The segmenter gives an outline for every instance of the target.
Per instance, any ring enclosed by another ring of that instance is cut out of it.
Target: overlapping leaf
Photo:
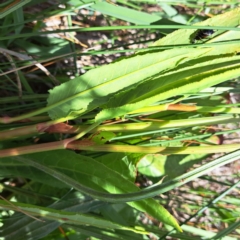
[[[116,117],[124,115],[135,110],[146,106],[158,101],[164,100],[175,96],[182,95],[190,93],[196,93],[206,88],[220,83],[239,76],[240,72],[239,56],[235,57],[225,68],[221,67],[215,70],[211,70],[204,73],[200,73],[192,76],[183,78],[159,88],[153,89],[151,93],[150,91],[146,92],[146,87],[145,89],[141,86],[138,93],[135,89],[135,94],[139,94],[139,98],[135,95],[136,96],[133,103],[128,104],[113,108],[106,109],[100,112],[96,117],[96,121],[102,121],[107,119]],[[118,105],[123,102],[119,100],[117,96],[110,102],[113,106],[114,104]],[[158,77],[157,85],[161,81],[167,79],[169,80],[169,76]],[[124,100],[127,96],[121,95],[120,99]],[[176,72],[172,77],[180,76]],[[151,84],[148,84],[147,89],[151,88]],[[133,93],[131,94],[127,94],[132,97]],[[142,95],[140,93],[144,91]]]
[[[75,181],[79,182],[84,185],[93,189],[113,193],[127,193],[136,192],[140,189],[132,182],[122,176],[126,173],[119,173],[110,169],[101,163],[94,160],[94,159],[76,154],[72,152],[65,150],[58,150],[44,153],[41,153],[25,155],[22,158],[30,159],[34,161],[38,162],[50,168],[63,173],[68,176]],[[127,203],[134,208],[139,210],[145,212],[161,221],[173,226],[177,229],[181,231],[180,227],[174,217],[154,199],[146,199],[140,201]],[[30,173],[26,172],[19,172],[19,175],[23,175],[26,177],[31,174],[31,179],[42,182],[42,178],[38,175],[35,176]],[[8,163],[7,162],[12,159],[14,162],[14,158],[2,158],[0,161],[2,166],[4,166],[4,162]],[[61,181],[70,186],[72,184],[66,179],[58,179]],[[116,195],[116,197],[116,203],[118,200]]]
[[[149,53],[125,59],[115,63],[94,69],[79,77],[57,87],[50,91],[50,95],[48,99],[48,105],[51,109],[49,112],[50,117],[53,119],[70,116],[73,117],[100,106],[108,102],[111,96],[112,96],[120,91],[131,88],[145,79],[176,67],[181,63],[193,58],[198,57],[209,51],[209,49],[198,49],[193,52],[189,49],[182,48],[178,50],[170,50],[162,52]]]

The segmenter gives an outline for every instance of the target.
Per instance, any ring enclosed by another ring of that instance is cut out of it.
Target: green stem
[[[240,148],[240,144],[230,144],[213,146],[177,147],[153,147],[139,146],[119,145],[107,144],[99,145],[90,140],[73,141],[75,137],[59,141],[53,142],[21,147],[0,150],[0,158],[14,156],[16,156],[33,153],[61,149],[83,150],[91,151],[110,152],[136,153],[151,154],[156,154],[156,153],[164,155],[175,154],[181,155],[184,154],[200,154],[202,153],[207,154],[219,152],[229,152],[234,151]],[[86,131],[84,134],[88,133]]]
[[[240,109],[239,108],[220,106],[213,107],[209,106],[201,106],[178,104],[174,104],[170,103],[172,104],[166,104],[155,106],[145,107],[134,111],[128,114],[137,114],[149,112],[158,112],[170,110],[175,111],[193,112],[210,113],[221,113],[234,114],[238,114],[240,113]]]
[[[165,155],[176,154],[180,155],[189,154],[207,154],[221,152],[231,152],[240,149],[240,144],[229,144],[213,146],[204,146],[176,147],[151,147],[141,146],[119,145],[108,144],[98,145],[91,142],[90,141],[85,143],[84,139],[83,141],[76,141],[72,142],[67,145],[67,148],[77,150],[97,151],[104,152],[112,152],[133,153],[154,154],[158,153],[159,154]]]
[[[0,150],[0,157],[17,156],[31,153],[48,151],[60,149],[64,149],[69,148],[68,145],[73,141],[82,137],[94,128],[100,124],[101,124],[101,122],[97,122],[91,125],[83,131],[75,136],[71,138],[65,139],[61,141],[51,142],[47,143],[37,144],[29,146],[26,146],[8,149]],[[41,129],[44,129],[50,127],[44,123],[41,125]],[[57,120],[60,121],[62,121],[62,119]]]
[[[95,131],[98,132],[104,131],[113,132],[126,132],[131,133],[129,132],[145,131],[145,132],[149,131],[153,131],[166,128],[185,127],[195,126],[210,125],[224,123],[228,123],[239,122],[239,118],[234,116],[217,116],[213,117],[209,117],[190,119],[174,120],[162,121],[158,121],[135,123],[122,124],[106,125],[102,125],[90,130],[91,133]],[[27,126],[8,130],[0,131],[0,140],[6,140],[11,139],[31,134],[40,134],[45,132],[54,133],[65,133],[72,134],[76,133],[83,132],[89,127],[85,125],[71,126],[63,123],[67,119],[58,119],[60,120],[51,121],[43,123],[39,123],[35,125]]]
[[[4,117],[0,118],[0,123],[7,124],[14,122],[23,120],[46,112],[52,108],[52,105],[51,107],[47,107],[39,109],[35,111],[28,113],[15,117],[9,118],[11,117]]]

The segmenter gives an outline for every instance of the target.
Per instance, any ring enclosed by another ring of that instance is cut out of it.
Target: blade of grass
[[[218,196],[207,204],[207,205],[200,209],[195,213],[188,218],[181,224],[179,225],[185,224],[191,220],[193,218],[199,215],[200,215],[206,210],[214,204],[216,203],[224,197],[230,192],[234,189],[240,184],[240,179],[239,181]],[[173,230],[166,234],[159,239],[164,239],[168,236],[175,232],[175,230]],[[227,235],[227,234],[231,232],[227,231],[221,231],[223,232],[221,233],[226,235],[221,235],[222,237]],[[219,239],[219,238],[218,234],[213,237],[213,238],[211,236],[211,239],[215,239]],[[231,231],[235,230],[231,228],[228,230],[232,229]],[[234,226],[236,226],[235,224]],[[217,235],[217,238],[216,237]]]
[[[228,27],[216,26],[212,27],[204,26],[195,26],[167,25],[152,25],[154,26],[148,25],[149,26],[143,25],[136,25],[132,26],[116,26],[100,27],[80,28],[67,29],[61,30],[57,30],[41,32],[23,33],[21,34],[4,37],[0,37],[0,41],[5,40],[20,38],[26,38],[35,36],[51,34],[56,33],[77,32],[88,32],[97,31],[95,32],[102,31],[110,31],[128,29],[210,29],[223,30],[227,30],[240,31],[240,28]]]
[[[227,235],[236,229],[240,226],[240,221],[236,221],[236,222],[230,225],[230,226],[225,229],[221,231],[212,238],[211,237],[211,240],[215,240],[222,239]],[[209,240],[210,240],[210,238],[208,238]]]
[[[5,8],[0,9],[0,19],[13,12],[14,11],[15,11],[20,8],[32,0],[24,0],[18,1],[20,0],[15,0],[15,1],[4,7]]]

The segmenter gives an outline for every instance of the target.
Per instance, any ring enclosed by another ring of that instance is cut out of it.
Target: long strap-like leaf
[[[157,184],[149,188],[147,188],[138,192],[133,193],[121,194],[114,194],[104,193],[85,186],[64,174],[58,171],[52,169],[44,165],[31,160],[24,157],[16,157],[16,159],[39,169],[63,182],[79,191],[98,199],[109,202],[126,202],[137,201],[143,199],[149,198],[168,191],[172,189],[182,185],[200,176],[201,176],[214,169],[239,159],[240,150],[236,151],[219,158],[204,165],[198,168],[173,179],[162,184]]]

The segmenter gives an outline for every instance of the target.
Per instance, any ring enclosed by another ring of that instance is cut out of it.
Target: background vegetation
[[[128,1],[122,0],[110,1],[72,0],[40,1],[28,0],[18,1],[10,0],[0,2],[0,53],[0,123],[1,231],[2,239],[197,239],[238,239],[240,231],[239,168],[239,113],[240,39],[240,10],[238,1]]]

